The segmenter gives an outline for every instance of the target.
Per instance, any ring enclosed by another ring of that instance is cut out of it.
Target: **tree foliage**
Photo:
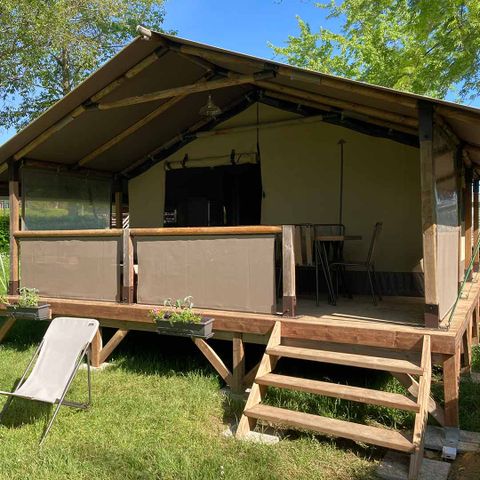
[[[136,25],[144,24],[154,29],[160,29],[164,17],[163,0],[0,0],[0,127],[21,127],[70,91],[135,36]]]
[[[333,0],[329,3],[316,4],[317,8],[325,9],[328,21],[339,22],[341,26],[338,32],[324,27],[314,33],[309,24],[298,18],[300,35],[288,37],[287,47],[273,47],[275,52],[290,64],[393,88],[443,98],[454,92],[463,101],[471,100],[480,95],[480,2],[475,0],[344,0],[340,2]]]

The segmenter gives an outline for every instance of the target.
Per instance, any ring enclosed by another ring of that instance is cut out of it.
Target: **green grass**
[[[39,449],[38,441],[50,410],[41,404],[19,400],[13,402],[0,427],[0,479],[49,479],[58,478],[81,479],[260,479],[371,479],[376,465],[376,451],[355,446],[349,443],[339,446],[336,442],[305,434],[296,435],[273,446],[241,442],[221,436],[228,416],[236,411],[236,405],[227,402],[220,392],[221,383],[210,367],[190,342],[159,337],[151,334],[132,333],[114,356],[114,367],[93,374],[93,407],[87,411],[77,411],[64,406],[43,448]],[[37,343],[43,335],[46,324],[19,321],[0,349],[0,389],[9,391],[21,374]],[[86,372],[80,371],[69,396],[72,400],[82,400],[86,393]]]

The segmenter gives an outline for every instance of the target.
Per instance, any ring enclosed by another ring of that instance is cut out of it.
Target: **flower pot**
[[[170,322],[168,318],[168,314],[166,314],[164,319],[156,319],[157,333],[164,335],[191,337],[207,339],[213,337],[213,318],[202,317],[201,321],[198,323]]]
[[[17,305],[7,305],[6,310],[8,315],[13,317],[18,320],[49,320],[51,316],[50,311],[50,304],[43,304],[36,307],[20,307]]]

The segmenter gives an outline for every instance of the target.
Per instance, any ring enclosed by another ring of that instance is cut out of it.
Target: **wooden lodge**
[[[99,332],[92,348],[94,366],[105,361],[130,330],[156,331],[149,312],[168,298],[193,296],[197,312],[214,318],[214,339],[233,342],[233,368],[229,368],[204,339],[193,340],[230,387],[237,392],[252,387],[236,436],[245,436],[258,419],[376,444],[411,454],[410,479],[417,477],[423,455],[424,428],[429,413],[443,426],[459,427],[459,374],[470,365],[472,344],[478,341],[479,285],[476,280],[479,261],[478,168],[480,161],[480,110],[313,72],[212,47],[142,29],[143,34],[51,108],[0,148],[0,170],[10,201],[10,297],[13,301],[21,287],[35,287],[51,308],[51,316],[92,317],[117,331],[104,346]],[[268,385],[412,411],[417,415],[413,435],[270,407],[261,403]],[[410,397],[275,374],[275,364],[282,357],[390,371],[409,391]],[[443,366],[444,401],[439,403],[430,396],[431,364]],[[259,364],[246,373],[244,343],[266,344],[265,353]],[[330,256],[360,259],[360,269],[330,265]],[[0,330],[2,340],[16,320],[7,316]],[[371,249],[374,224],[383,226]]]

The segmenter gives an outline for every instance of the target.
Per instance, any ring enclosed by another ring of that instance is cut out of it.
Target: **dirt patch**
[[[453,464],[449,475],[448,480],[480,480],[480,452],[470,453],[461,454]]]

